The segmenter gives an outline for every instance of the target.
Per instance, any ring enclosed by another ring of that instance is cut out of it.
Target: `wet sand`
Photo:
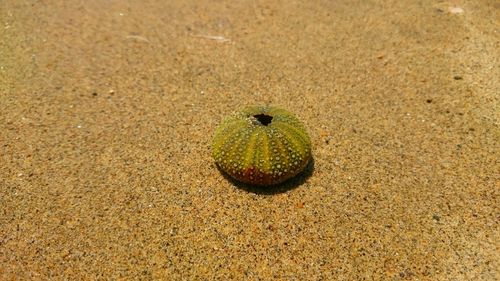
[[[213,1],[6,1],[0,1],[0,278],[4,280],[76,280],[81,279],[166,280],[499,280],[499,194],[500,84],[498,27],[500,6],[494,1]],[[213,131],[224,116],[248,104],[273,104],[295,112],[308,128],[313,144],[314,161],[306,175],[271,190],[258,190],[239,185],[222,176],[211,159],[210,144]]]

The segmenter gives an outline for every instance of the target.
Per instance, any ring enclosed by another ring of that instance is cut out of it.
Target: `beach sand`
[[[25,1],[3,0],[0,4],[0,274],[1,280],[162,280],[499,280],[500,124],[499,9],[498,1],[374,1],[356,0],[306,1],[156,1]],[[282,186],[261,190],[238,185],[224,177],[215,166],[210,147],[213,131],[225,116],[245,105],[270,104],[289,109],[305,123],[312,140],[314,161],[304,175]]]

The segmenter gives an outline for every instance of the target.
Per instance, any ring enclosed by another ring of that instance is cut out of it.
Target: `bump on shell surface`
[[[233,114],[224,120],[215,131],[212,146],[212,154],[219,168],[238,181],[250,184],[263,186],[281,183],[303,171],[311,157],[311,142],[303,124],[294,115],[287,111],[276,107],[258,106],[250,106]],[[272,117],[269,124],[264,125],[261,116]]]

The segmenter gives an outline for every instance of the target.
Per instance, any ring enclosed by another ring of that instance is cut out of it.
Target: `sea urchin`
[[[301,172],[307,165],[311,157],[311,142],[303,124],[291,113],[283,109],[267,106],[251,106],[243,109],[226,118],[216,130],[212,146],[212,154],[219,168],[235,179],[245,183],[264,186],[281,183]]]

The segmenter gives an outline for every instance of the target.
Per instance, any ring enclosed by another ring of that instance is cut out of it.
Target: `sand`
[[[4,0],[0,2],[0,274],[2,280],[474,280],[499,280],[500,122],[499,8],[497,1],[360,1],[344,0],[318,1],[137,1],[26,1]],[[218,172],[210,153],[211,134],[225,115],[249,104],[272,104],[296,113],[307,126],[313,145],[314,161],[306,175],[270,190],[258,190],[233,183]]]

